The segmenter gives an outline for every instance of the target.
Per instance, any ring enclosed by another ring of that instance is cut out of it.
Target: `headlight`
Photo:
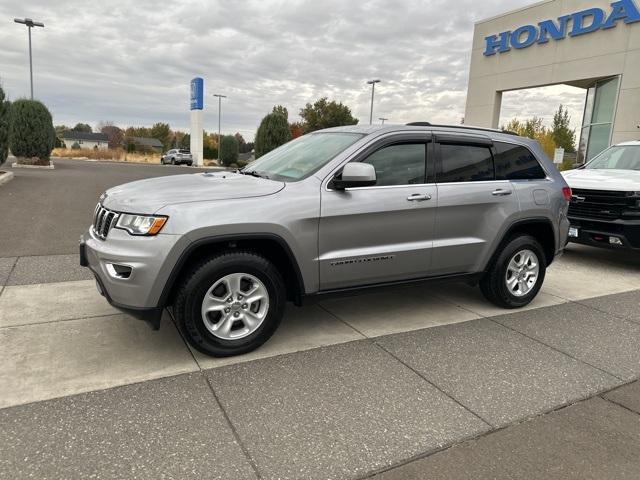
[[[125,230],[132,235],[157,235],[169,218],[162,216],[150,216],[127,214],[120,214],[116,227]]]

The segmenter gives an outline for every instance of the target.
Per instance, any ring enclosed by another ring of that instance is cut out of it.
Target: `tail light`
[[[570,187],[566,186],[567,187],[563,187],[562,191],[564,199],[568,202],[571,200],[572,192]]]

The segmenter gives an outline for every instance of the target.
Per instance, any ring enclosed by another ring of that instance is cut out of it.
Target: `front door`
[[[354,286],[360,286],[428,276],[430,270],[435,214],[437,203],[437,187],[431,182],[432,172],[430,173],[432,144],[428,140],[427,135],[423,132],[412,136],[404,135],[400,138],[391,136],[381,141],[353,160],[371,163],[376,169],[377,184],[371,187],[350,188],[343,191],[323,187],[319,233],[319,262],[321,291]]]

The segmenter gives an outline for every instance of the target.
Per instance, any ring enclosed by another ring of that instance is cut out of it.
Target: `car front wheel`
[[[490,265],[486,273],[480,282],[480,287],[485,297],[493,303],[504,308],[515,308],[522,307],[530,303],[538,293],[543,283],[546,271],[546,261],[543,249],[536,239],[528,235],[520,235],[510,239]]]
[[[286,296],[284,282],[277,268],[266,258],[251,252],[224,252],[208,259],[194,268],[187,276],[179,288],[174,305],[174,313],[179,327],[186,339],[194,348],[208,355],[220,357],[247,353],[259,347],[269,339],[277,328],[283,315]]]

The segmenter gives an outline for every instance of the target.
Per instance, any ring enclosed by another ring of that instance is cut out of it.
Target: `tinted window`
[[[421,184],[425,182],[425,173],[426,145],[422,143],[415,144],[404,144],[392,145],[382,148],[371,155],[363,162],[371,164],[375,167],[377,181],[375,186],[382,186],[416,184]]]
[[[494,145],[496,150],[495,163],[496,179],[503,180],[538,179],[545,178],[546,176],[544,171],[533,154],[525,147],[504,143],[496,142]]]
[[[456,145],[440,144],[441,160],[441,164],[440,171],[437,177],[437,182],[441,183],[450,182],[462,182],[494,180],[494,173],[492,156],[491,151],[488,147],[465,145]]]

